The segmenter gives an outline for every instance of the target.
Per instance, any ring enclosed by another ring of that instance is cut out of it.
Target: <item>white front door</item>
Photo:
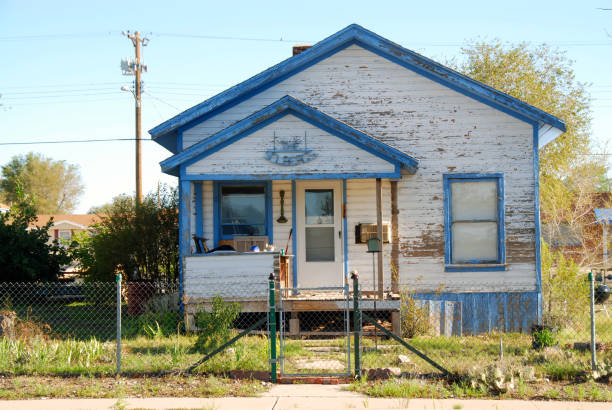
[[[342,213],[342,182],[337,180],[327,181],[296,181],[297,197],[297,227],[298,287],[320,287],[343,286],[343,250]]]

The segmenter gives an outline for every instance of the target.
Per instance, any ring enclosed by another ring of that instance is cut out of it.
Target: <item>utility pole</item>
[[[141,77],[142,71],[147,71],[147,66],[141,63],[141,46],[146,46],[149,42],[148,38],[141,38],[139,30],[132,34],[130,31],[123,31],[122,34],[131,39],[135,49],[135,60],[129,59],[122,60],[121,65],[124,75],[134,75],[135,77],[133,90],[127,87],[121,87],[125,91],[131,91],[135,99],[135,158],[136,168],[135,172],[136,182],[136,199],[138,203],[142,203],[142,177],[141,154],[141,98],[142,86]]]

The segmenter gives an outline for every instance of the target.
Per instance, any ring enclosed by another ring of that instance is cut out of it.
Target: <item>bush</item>
[[[401,329],[402,337],[408,338],[412,338],[416,336],[428,334],[431,330],[432,326],[430,321],[428,309],[424,306],[419,301],[414,298],[414,291],[405,288],[400,291],[400,311]]]
[[[236,302],[226,302],[218,295],[213,298],[211,312],[201,311],[195,315],[195,324],[199,332],[195,345],[196,349],[204,353],[210,352],[229,340],[231,328],[233,324],[240,312],[240,305]]]
[[[580,273],[579,266],[559,253],[553,254],[546,243],[542,240],[542,282],[543,304],[543,321],[546,326],[559,327],[572,327],[576,329],[581,327],[588,312],[589,300],[589,286],[585,275]]]
[[[537,350],[547,347],[553,346],[557,344],[556,338],[553,332],[550,328],[542,326],[537,326],[533,329],[532,338],[532,347]]]
[[[170,281],[177,279],[179,266],[178,249],[178,194],[176,189],[163,188],[157,192],[148,194],[139,204],[132,197],[122,196],[114,198],[112,203],[95,210],[103,220],[95,226],[92,235],[76,237],[70,248],[73,258],[80,261],[79,267],[84,277],[97,281],[113,281],[117,272],[122,274],[127,281],[145,280]]]

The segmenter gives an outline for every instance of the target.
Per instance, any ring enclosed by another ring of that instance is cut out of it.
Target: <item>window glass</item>
[[[305,221],[306,225],[334,224],[334,205],[333,190],[325,189],[307,189],[305,192]]]
[[[474,262],[487,263],[485,262],[493,263],[497,261],[498,254],[497,245],[497,222],[472,222],[468,223],[462,222],[453,223],[452,230],[452,247],[453,263],[465,263]]]
[[[266,235],[265,191],[265,186],[221,186],[221,227],[222,235]]]
[[[468,181],[464,182],[458,181],[453,181],[451,185],[452,211],[452,221],[483,220],[481,219],[497,220],[497,185],[496,181]]]
[[[306,262],[330,261],[334,261],[334,257],[335,253],[334,248],[334,227],[305,227]]]

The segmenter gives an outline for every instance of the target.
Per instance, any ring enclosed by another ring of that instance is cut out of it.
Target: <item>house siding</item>
[[[404,176],[398,183],[400,262],[400,284],[418,287],[421,291],[468,292],[524,292],[537,290],[535,247],[535,193],[533,135],[532,125],[466,96],[356,45],[351,45],[337,53],[232,107],[184,131],[182,140],[185,148],[213,134],[288,94],[296,97],[330,115],[381,140],[386,143],[419,159],[419,168],[416,174]],[[443,174],[460,173],[494,173],[503,173],[505,186],[506,271],[493,272],[444,272],[444,215]],[[358,269],[366,282],[371,270],[371,258],[362,245],[354,244],[354,226],[360,222],[375,222],[374,180],[347,180],[348,240],[349,270]],[[383,221],[390,221],[389,183],[385,180],[383,196]],[[385,257],[385,286],[390,283],[388,245]],[[283,241],[274,234],[277,245]],[[290,212],[287,206],[286,217],[290,219]],[[290,197],[287,188],[286,205]]]

